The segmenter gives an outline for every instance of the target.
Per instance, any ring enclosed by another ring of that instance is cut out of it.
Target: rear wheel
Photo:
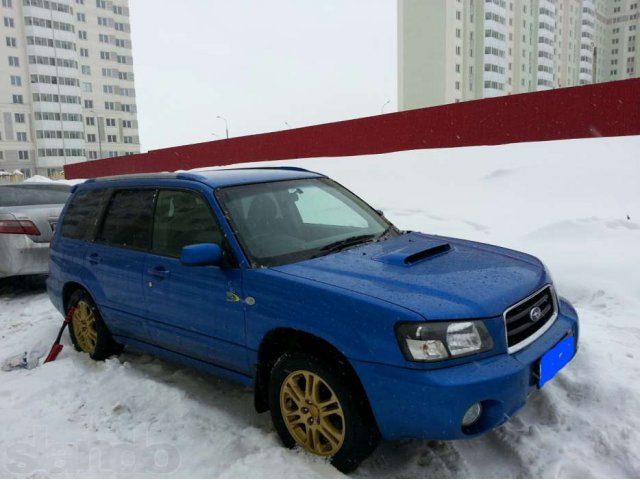
[[[296,445],[313,454],[331,458],[331,463],[337,468],[345,473],[353,470],[368,456],[373,452],[379,441],[379,434],[374,421],[367,416],[366,400],[351,388],[346,373],[335,365],[313,356],[296,353],[284,354],[276,363],[271,373],[269,393],[271,414],[275,426],[285,446],[291,448]]]
[[[70,336],[76,350],[88,353],[93,360],[103,360],[114,354],[118,353],[121,349],[113,339],[108,329],[104,323],[96,306],[89,294],[82,290],[78,290],[71,295],[69,303],[69,310],[74,309],[70,325],[69,326]]]

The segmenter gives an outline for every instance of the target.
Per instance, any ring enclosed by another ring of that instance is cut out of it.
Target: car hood
[[[430,320],[485,318],[499,316],[508,307],[527,296],[550,281],[541,262],[530,255],[494,246],[457,239],[414,233],[408,233],[397,237],[363,245],[340,252],[293,264],[273,267],[276,271],[330,285],[384,300],[411,310]]]

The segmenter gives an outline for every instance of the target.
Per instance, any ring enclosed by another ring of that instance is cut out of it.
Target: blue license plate
[[[553,378],[571,359],[575,352],[575,340],[573,336],[568,336],[546,353],[543,356],[540,361],[540,370],[538,386],[542,388],[544,384]]]

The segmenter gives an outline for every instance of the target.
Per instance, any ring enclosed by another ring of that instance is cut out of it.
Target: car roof
[[[140,179],[172,179],[197,181],[216,188],[238,185],[310,178],[320,178],[324,175],[297,167],[261,167],[255,168],[212,169],[208,170],[170,173],[158,173],[122,175],[107,177],[101,177],[89,180],[85,183],[97,183],[128,180],[134,181]]]

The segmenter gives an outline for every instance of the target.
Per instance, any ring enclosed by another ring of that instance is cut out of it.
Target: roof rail
[[[84,183],[93,183],[99,181],[112,181],[121,180],[136,179],[140,179],[177,178],[178,174],[177,173],[163,172],[158,173],[150,173],[132,174],[116,175],[112,176],[98,177],[88,180]]]

